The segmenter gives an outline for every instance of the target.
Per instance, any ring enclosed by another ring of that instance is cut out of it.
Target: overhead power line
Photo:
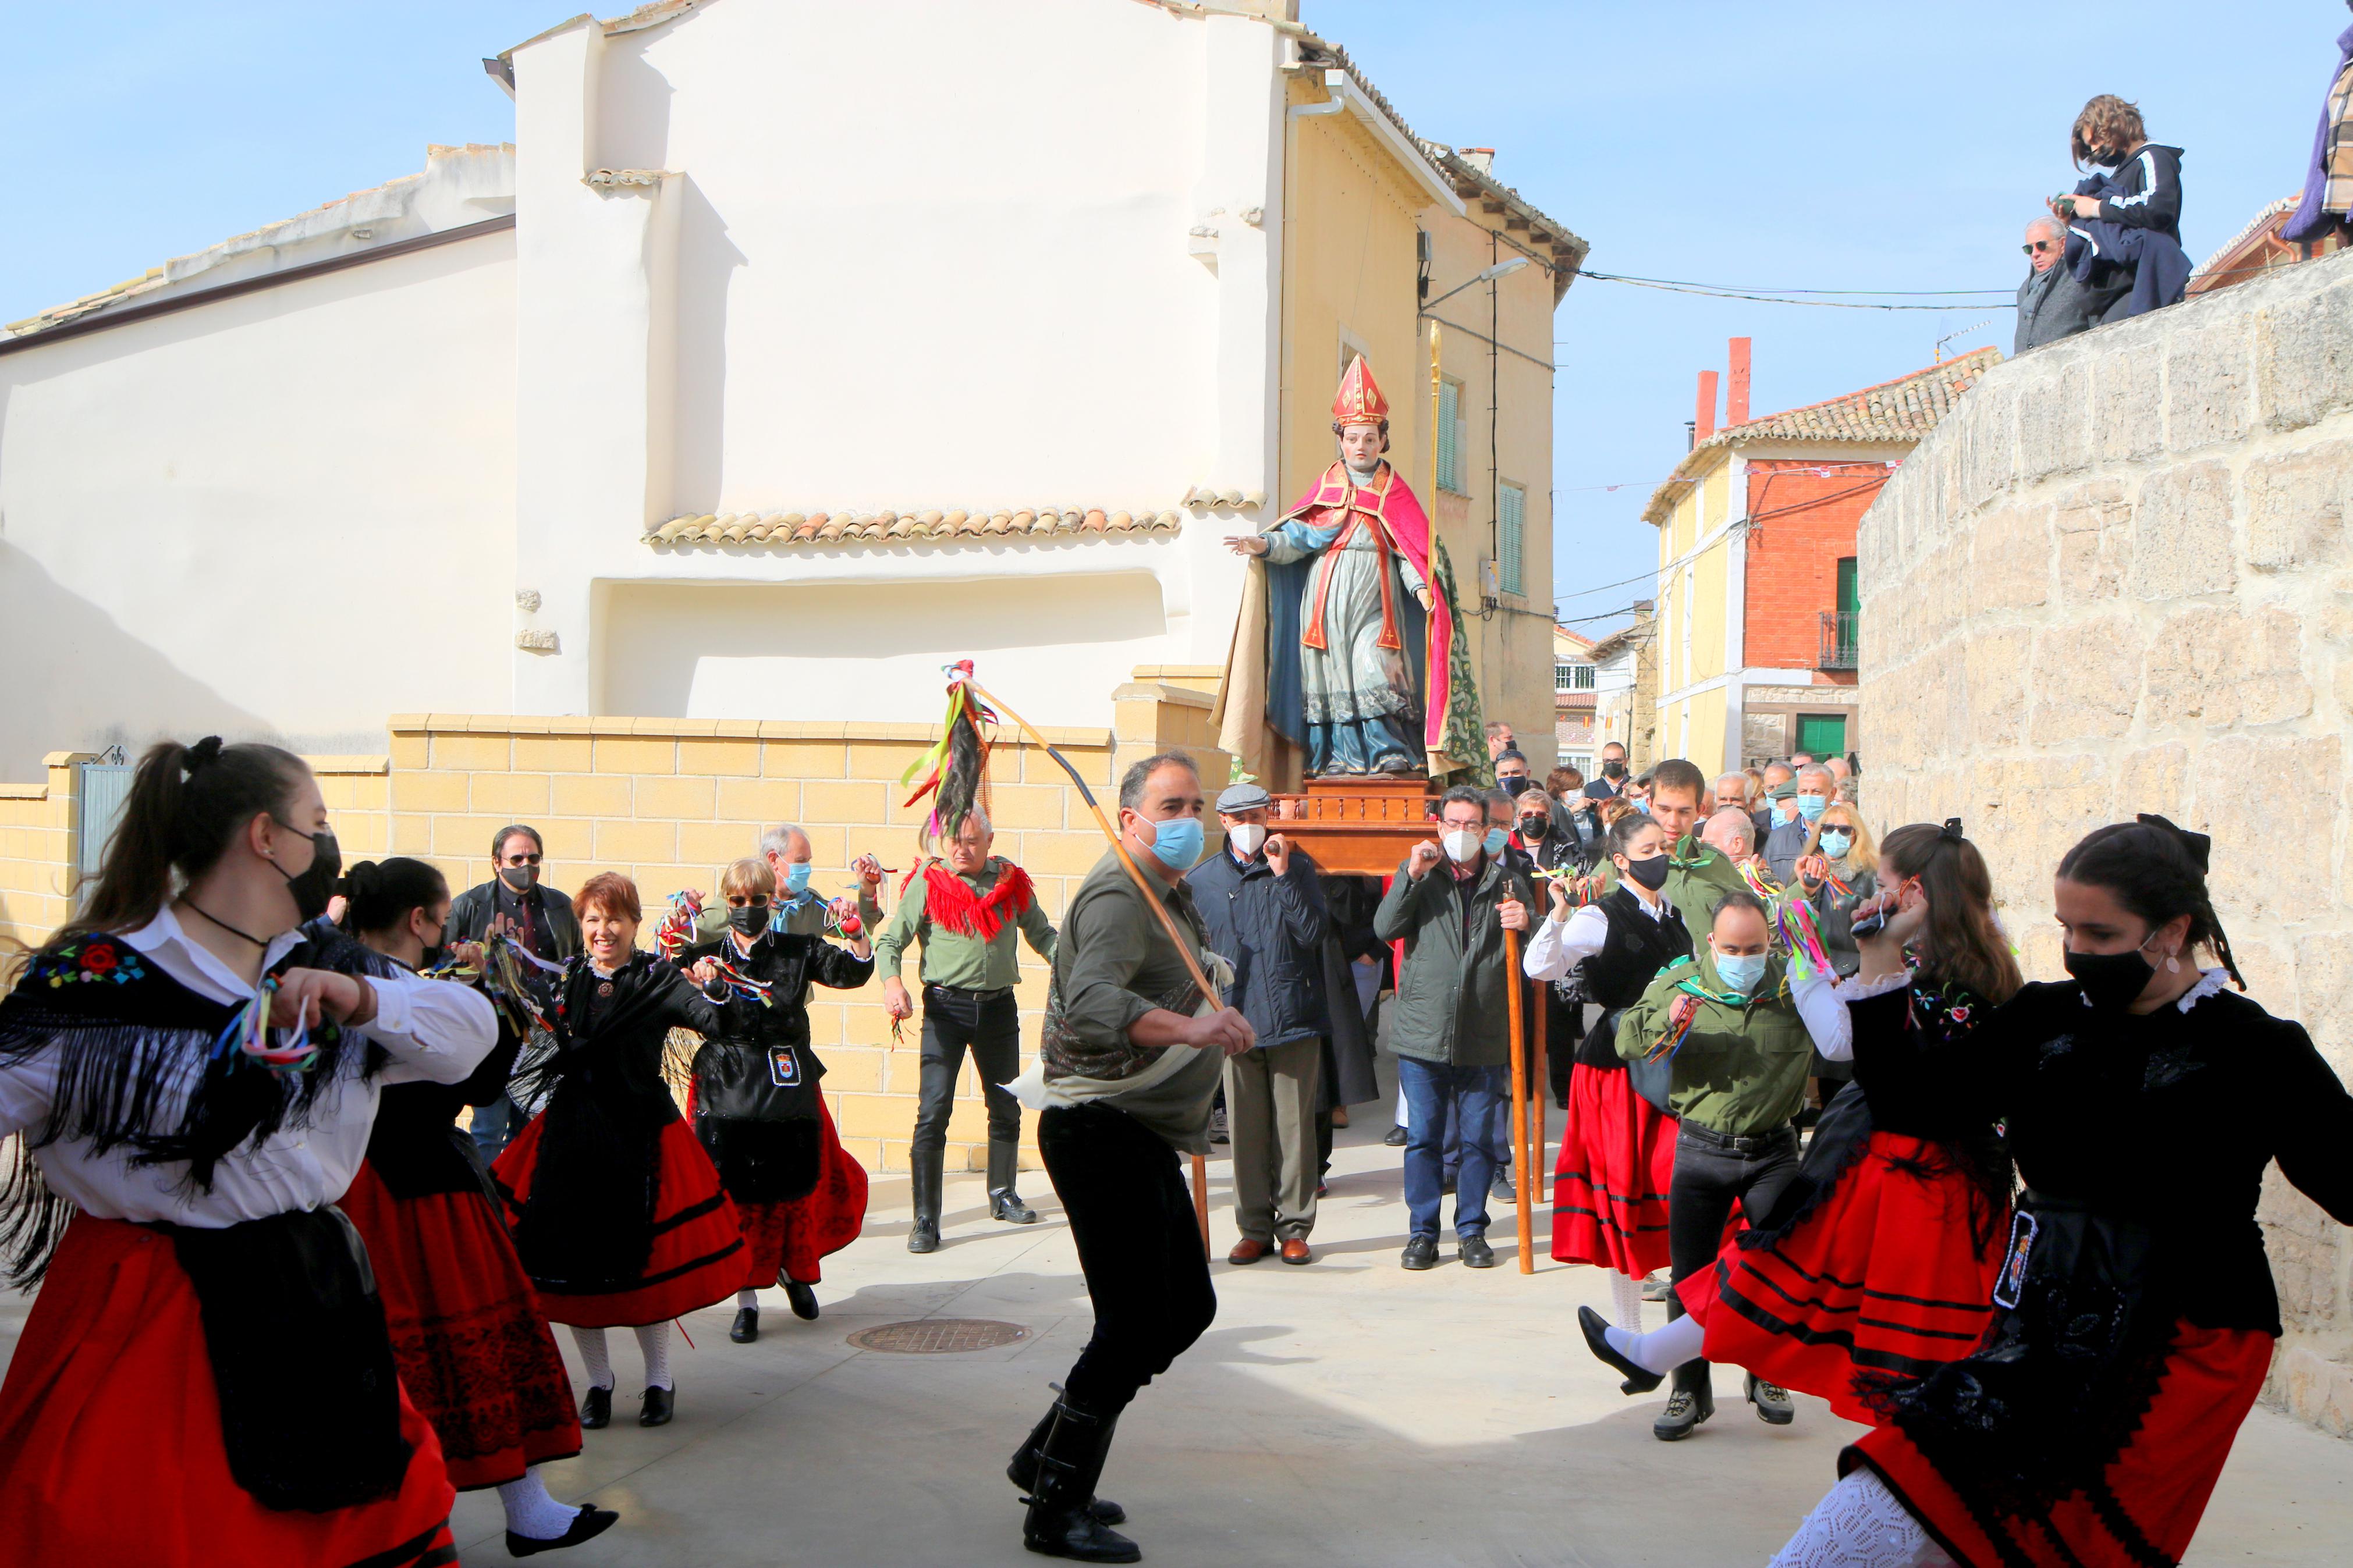
[[[1702,297],[1800,306],[1887,310],[1972,310],[1984,309],[2012,297],[2011,289],[1894,291],[1890,290],[1755,290],[1688,281],[1654,279],[1587,270],[1580,275],[1588,279],[1659,290],[1693,294]],[[1950,304],[1883,303],[1873,299],[1839,300],[1793,297],[1833,292],[1883,296],[1901,295],[1969,296],[1967,301]]]

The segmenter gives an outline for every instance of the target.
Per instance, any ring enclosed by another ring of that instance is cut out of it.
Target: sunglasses
[[[2049,250],[2056,250],[2062,248],[2056,242],[2039,241],[2021,245],[2021,252],[2031,255]]]

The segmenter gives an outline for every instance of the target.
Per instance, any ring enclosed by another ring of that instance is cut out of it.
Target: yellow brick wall
[[[396,852],[436,863],[459,889],[488,879],[491,835],[511,821],[531,824],[544,837],[547,880],[569,893],[597,871],[618,870],[638,880],[651,924],[671,893],[686,887],[710,891],[723,863],[754,851],[765,827],[793,821],[810,834],[816,858],[812,886],[828,894],[850,891],[849,860],[870,850],[902,875],[914,862],[923,806],[904,809],[899,777],[934,742],[937,731],[921,725],[422,714],[394,717],[386,756],[312,758],[347,862]],[[871,1170],[904,1170],[919,1088],[919,1015],[894,1043],[878,980],[858,992],[815,991],[810,1005],[812,1042],[828,1068],[824,1083],[844,1143]],[[997,850],[1029,870],[1052,919],[1105,849],[1100,831],[1061,768],[1005,724],[988,766]],[[1215,675],[1188,667],[1145,667],[1115,692],[1113,729],[1047,731],[1112,816],[1118,771],[1151,752],[1174,748],[1196,753],[1212,796],[1230,773],[1208,724]],[[35,943],[65,917],[71,847],[72,754],[58,753],[40,785],[0,785],[0,931]],[[984,1168],[986,1131],[979,1084],[967,1063],[948,1131],[950,1170]],[[1026,1055],[1034,1046],[1047,984],[1046,966],[1025,948],[1018,992]],[[899,876],[886,879],[885,910],[895,904]]]

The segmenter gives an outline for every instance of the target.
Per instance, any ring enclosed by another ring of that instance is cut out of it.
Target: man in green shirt
[[[1671,842],[1668,879],[1662,890],[1669,902],[1683,914],[1697,942],[1716,903],[1727,893],[1747,890],[1737,868],[1726,855],[1703,843],[1701,808],[1708,792],[1706,777],[1694,763],[1676,757],[1661,762],[1652,771],[1649,813],[1667,830]]]
[[[1676,1282],[1713,1267],[1736,1201],[1752,1220],[1764,1224],[1799,1174],[1799,1140],[1792,1121],[1802,1103],[1814,1048],[1834,1060],[1852,1055],[1846,1008],[1831,989],[1831,977],[1807,973],[1792,975],[1783,956],[1772,951],[1767,906],[1746,888],[1720,897],[1694,960],[1662,971],[1620,1022],[1616,1047],[1631,1062],[1662,1048],[1672,1051],[1670,1110],[1680,1121],[1669,1206],[1672,1277]],[[1676,1366],[1673,1393],[1652,1430],[1661,1440],[1679,1440],[1714,1412],[1709,1363],[1694,1358]],[[1767,1424],[1787,1425],[1795,1414],[1787,1393],[1750,1375],[1746,1394]],[[1670,1321],[1683,1316],[1682,1302],[1672,1290],[1668,1297]]]
[[[756,850],[775,873],[777,890],[773,929],[790,935],[824,935],[830,922],[855,913],[870,934],[880,928],[884,919],[878,897],[884,871],[877,858],[871,853],[858,856],[849,868],[860,879],[856,900],[844,898],[828,900],[812,889],[813,847],[809,836],[795,824],[780,824],[762,833]],[[695,936],[698,942],[715,941],[727,931],[727,911],[723,900],[715,900],[696,917]]]
[[[893,1020],[912,1016],[914,1005],[900,975],[908,943],[921,945],[919,971],[923,992],[919,1108],[910,1151],[914,1216],[906,1247],[919,1255],[938,1249],[944,1142],[957,1079],[968,1047],[982,1083],[988,1121],[987,1187],[992,1218],[1027,1226],[1038,1218],[1016,1192],[1020,1105],[1005,1088],[1019,1072],[1017,933],[1050,963],[1057,934],[1038,903],[1029,878],[1017,864],[992,856],[993,828],[986,814],[976,806],[945,846],[945,860],[932,859],[911,879],[875,948],[877,968],[884,976],[885,1005]]]

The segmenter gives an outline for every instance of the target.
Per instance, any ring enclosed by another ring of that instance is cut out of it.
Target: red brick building
[[[1748,416],[1749,339],[1731,343],[1727,425],[1717,429],[1716,372],[1702,373],[1692,449],[1645,509],[1644,519],[1661,529],[1659,747],[1710,768],[1757,763],[1794,752],[1846,752],[1854,745],[1858,626],[1864,592],[1856,572],[1857,525],[1890,474],[1964,391],[2001,357],[1990,347],[1835,399],[1758,418]]]

